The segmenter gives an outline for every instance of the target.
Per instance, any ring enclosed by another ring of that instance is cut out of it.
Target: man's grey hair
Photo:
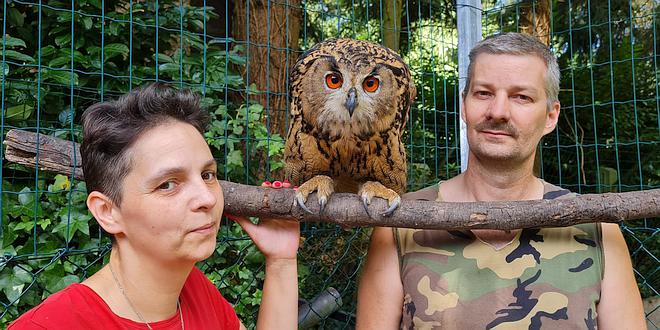
[[[533,36],[525,34],[509,32],[490,36],[476,44],[471,50],[469,56],[470,61],[463,96],[470,90],[470,86],[473,75],[475,60],[481,54],[506,55],[531,55],[536,56],[543,60],[546,65],[545,87],[545,91],[547,99],[547,111],[551,110],[554,102],[558,101],[558,97],[560,80],[560,71],[556,58],[549,48]]]

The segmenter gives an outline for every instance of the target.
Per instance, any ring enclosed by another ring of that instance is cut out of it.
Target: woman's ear
[[[88,208],[101,227],[108,233],[114,235],[123,231],[122,224],[115,209],[115,205],[109,197],[98,191],[93,191],[88,195],[86,203]]]

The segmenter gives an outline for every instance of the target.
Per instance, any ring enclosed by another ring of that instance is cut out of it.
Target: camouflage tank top
[[[404,295],[401,329],[596,329],[596,306],[600,298],[600,285],[603,273],[603,261],[600,224],[582,224],[573,227],[557,228],[524,229],[506,246],[496,249],[478,239],[469,231],[447,231],[437,230],[393,229],[397,244]],[[412,199],[438,200],[438,184],[407,195],[403,198]],[[568,191],[544,182],[544,199],[564,198],[576,195]]]

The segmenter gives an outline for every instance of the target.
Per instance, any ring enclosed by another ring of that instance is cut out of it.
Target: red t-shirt
[[[9,326],[7,330],[32,329],[65,329],[69,330],[82,329],[138,329],[143,330],[147,328],[145,324],[126,319],[116,315],[99,295],[87,286],[80,284],[72,284],[63,290],[51,295],[43,302],[20,317]],[[200,329],[223,329],[234,330],[239,329],[239,321],[233,308],[221,295],[215,286],[205,276],[200,270],[194,267],[184,284],[180,297],[180,302],[185,326],[187,330]],[[172,318],[148,324],[154,329],[181,329],[180,316],[177,312]]]

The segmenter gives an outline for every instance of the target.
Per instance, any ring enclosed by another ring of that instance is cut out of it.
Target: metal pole
[[[482,24],[481,26],[482,11],[481,0],[457,0],[457,17],[458,39],[458,59],[459,81],[459,90],[462,92],[465,86],[469,61],[468,55],[473,46],[482,39]],[[461,116],[460,123],[460,140],[461,162],[461,173],[467,169],[469,148],[467,142],[466,125],[462,118],[463,106],[463,98],[459,95],[459,100]]]

